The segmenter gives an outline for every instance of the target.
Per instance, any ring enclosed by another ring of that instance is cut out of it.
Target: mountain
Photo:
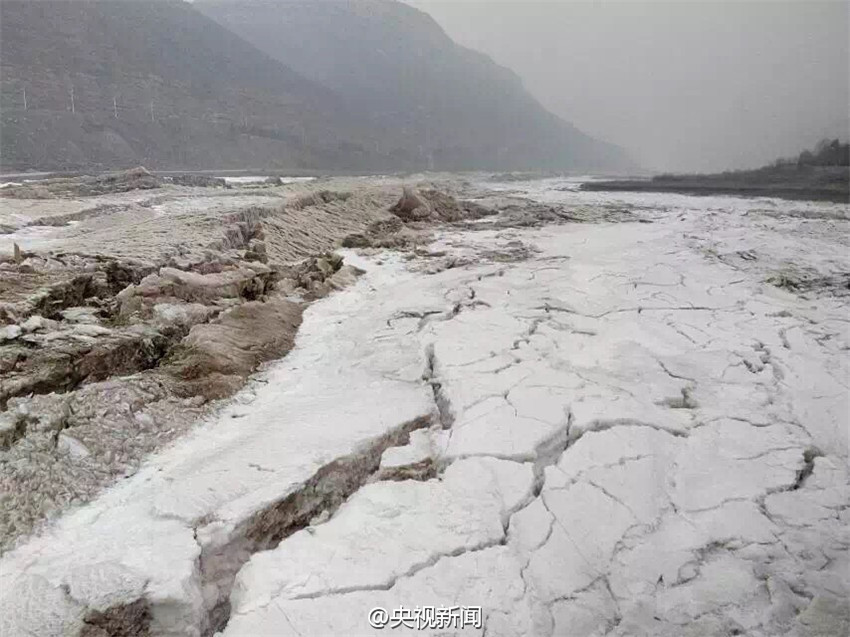
[[[361,171],[422,169],[467,170],[617,170],[631,167],[621,150],[588,137],[544,109],[524,89],[519,78],[480,53],[456,45],[427,14],[392,0],[290,0],[197,0],[192,4],[178,0],[1,0],[0,11],[0,170],[117,169],[140,164],[156,169],[212,169],[235,168]]]
[[[3,0],[0,4],[0,110],[2,114],[2,169],[60,169],[144,165],[157,168],[212,168],[237,167],[342,168],[372,164],[372,132],[333,91],[308,80],[273,59],[185,3],[177,0],[132,1],[37,1]]]
[[[456,44],[428,14],[395,0],[195,0],[196,8],[306,77],[332,89],[389,134],[384,142],[407,151],[411,157],[443,169],[626,169],[634,167],[620,149],[591,138],[544,109],[523,87],[519,77],[484,55]]]

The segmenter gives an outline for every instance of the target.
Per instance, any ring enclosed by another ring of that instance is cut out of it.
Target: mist
[[[759,166],[814,145],[822,137],[848,137],[848,30],[850,26],[850,4],[843,2],[580,2],[565,0],[529,2],[489,0],[406,0],[410,4],[428,13],[459,43],[483,52],[521,76],[528,90],[550,110],[590,134],[624,147],[643,168],[660,171],[708,171]]]

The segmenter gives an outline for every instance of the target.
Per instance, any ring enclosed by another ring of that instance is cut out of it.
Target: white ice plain
[[[848,481],[848,296],[790,294],[764,281],[786,261],[821,271],[848,270],[847,207],[760,200],[559,192],[544,182],[532,195],[586,206],[632,204],[649,223],[580,224],[534,229],[444,233],[431,249],[476,257],[476,264],[431,273],[391,252],[367,259],[348,252],[345,259],[367,270],[356,285],[310,306],[293,352],[263,373],[216,418],[149,462],[146,468],[0,560],[0,635],[102,635],[105,627],[136,620],[155,635],[311,635],[438,634],[434,631],[371,628],[366,617],[372,607],[482,606],[483,628],[465,627],[458,635],[597,635],[846,635],[850,626],[850,487]],[[497,264],[482,255],[518,240],[538,250],[529,260]],[[429,466],[420,479],[389,478],[407,465]]]

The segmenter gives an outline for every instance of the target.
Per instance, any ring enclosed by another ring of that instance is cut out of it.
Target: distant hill
[[[519,78],[484,55],[455,44],[429,15],[396,0],[359,0],[352,2],[336,0],[196,0],[195,7],[309,79],[330,87],[389,134],[383,143],[402,150],[413,160],[444,169],[522,170],[531,168],[561,170],[625,170],[635,168],[620,148],[594,140],[547,111],[525,91]]]
[[[3,169],[58,169],[144,165],[157,168],[208,168],[266,166],[333,168],[374,163],[369,122],[359,121],[332,91],[300,76],[180,0],[128,1],[35,1],[3,0],[0,4],[0,42]]]
[[[603,191],[626,191],[669,192],[699,195],[727,194],[731,195],[776,197],[790,199],[810,199],[846,203],[850,202],[850,145],[835,139],[820,141],[813,150],[805,150],[796,157],[779,159],[769,165],[753,170],[741,170],[712,174],[662,174],[647,180],[604,181],[588,182],[582,185],[582,190]]]
[[[592,139],[542,108],[523,88],[517,76],[478,53],[456,45],[427,14],[391,0],[340,0],[205,2],[186,3],[179,0],[1,0],[0,5],[0,169],[5,171],[122,168],[141,164],[154,169],[209,169],[240,168],[361,171],[426,169],[545,170],[620,170],[631,166],[619,148]]]

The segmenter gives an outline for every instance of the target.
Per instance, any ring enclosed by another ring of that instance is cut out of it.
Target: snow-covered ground
[[[629,206],[647,223],[574,224],[533,229],[445,231],[429,249],[465,259],[469,266],[441,268],[434,256],[407,261],[395,252],[364,256],[345,252],[346,261],[367,270],[357,284],[310,306],[290,356],[267,369],[216,418],[152,460],[138,473],[0,560],[0,634],[315,635],[429,634],[512,635],[846,635],[850,626],[848,434],[848,298],[836,287],[793,294],[765,281],[790,266],[832,277],[849,271],[847,207],[758,200],[574,192],[569,182],[506,185],[543,201],[580,206]],[[369,626],[369,612],[402,607],[482,607],[482,625],[444,631]],[[536,250],[528,260],[500,262],[518,244]]]

